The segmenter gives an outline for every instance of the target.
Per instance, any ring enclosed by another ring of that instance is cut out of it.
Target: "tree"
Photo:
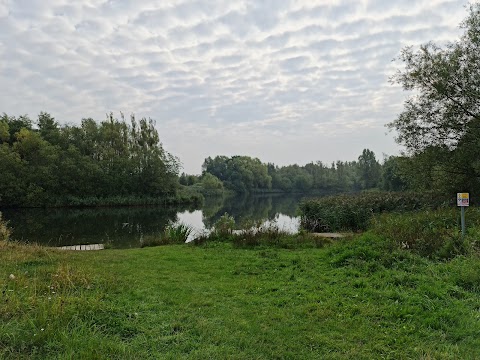
[[[98,123],[91,119],[82,120],[81,126],[59,126],[55,119],[47,113],[41,112],[38,118],[37,129],[32,128],[32,123],[27,116],[14,117],[3,114],[0,119],[0,206],[41,206],[74,202],[81,199],[98,199],[123,196],[152,197],[174,196],[177,189],[178,160],[163,149],[153,120],[142,119],[138,121],[132,116],[130,126],[124,119],[118,120],[110,114],[105,121]]]
[[[469,14],[460,27],[464,29],[463,35],[456,41],[449,43],[443,48],[431,42],[422,46],[416,51],[411,47],[405,48],[399,57],[406,67],[392,78],[392,82],[400,84],[406,90],[414,91],[415,95],[406,100],[403,112],[387,126],[398,131],[397,142],[405,146],[412,159],[403,164],[410,163],[412,172],[416,172],[415,188],[424,188],[428,179],[428,188],[444,191],[471,191],[480,186],[480,145],[478,138],[480,127],[480,3],[469,5]]]
[[[23,128],[30,130],[32,129],[32,121],[25,115],[20,116],[17,118],[13,116],[9,116],[4,113],[0,118],[0,124],[5,124],[8,126],[1,125],[2,129],[3,135],[2,134],[3,141],[10,143],[8,144],[13,144],[16,138],[16,134]],[[4,132],[6,129],[9,133],[8,139]]]
[[[14,206],[21,205],[24,201],[27,187],[27,183],[25,180],[29,172],[27,167],[28,165],[25,161],[21,159],[20,155],[16,152],[7,144],[0,144],[0,206]]]
[[[223,194],[224,189],[222,181],[220,180],[215,176],[209,173],[206,173],[202,176],[201,181],[202,191],[204,195],[219,195]]]
[[[223,182],[225,187],[237,193],[244,193],[259,190],[267,190],[271,189],[272,183],[272,178],[269,174],[267,165],[263,164],[258,158],[253,158],[246,156],[232,156],[231,158],[224,156],[216,156],[215,158],[207,157],[202,166],[202,174],[209,173],[215,176]]]
[[[60,132],[59,125],[51,115],[45,112],[41,112],[38,117],[37,125],[39,129],[40,134],[44,140],[48,141],[50,144],[55,145],[59,144],[60,138]]]
[[[458,144],[470,127],[478,128],[480,124],[480,3],[470,5],[468,17],[460,25],[465,31],[459,40],[449,43],[443,48],[431,42],[422,46],[416,52],[412,47],[408,47],[403,50],[399,58],[405,64],[405,69],[400,71],[391,79],[393,83],[398,83],[406,90],[415,91],[415,95],[407,99],[404,105],[404,111],[392,122],[387,126],[398,131],[397,141],[405,146],[412,153],[418,153],[431,146],[446,146],[452,149]]]
[[[358,166],[359,178],[363,189],[368,189],[376,187],[379,183],[381,171],[381,166],[376,159],[375,155],[372,151],[368,149],[364,149],[362,153],[358,159]]]
[[[394,156],[390,156],[385,158],[383,163],[382,170],[382,186],[384,190],[391,191],[401,191],[407,189],[407,184],[404,178],[401,167],[401,163],[404,158]]]
[[[9,127],[8,123],[0,118],[0,144],[4,142],[7,142],[10,138]]]

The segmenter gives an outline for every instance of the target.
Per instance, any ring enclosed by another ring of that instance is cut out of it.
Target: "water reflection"
[[[231,198],[225,201],[221,199],[209,199],[210,203],[206,202],[203,214],[203,220],[205,227],[210,228],[223,214],[227,213],[233,217],[238,225],[252,221],[263,220],[263,221],[274,220],[278,214],[282,214],[286,216],[293,217],[297,216],[297,208],[300,197],[292,195],[259,195],[255,196],[247,196]]]
[[[299,197],[291,196],[263,196],[238,197],[226,199],[220,198],[207,199],[202,209],[189,209],[185,207],[132,207],[110,208],[68,209],[5,209],[1,210],[5,218],[13,229],[12,239],[30,242],[36,242],[52,246],[107,243],[116,248],[138,247],[143,236],[160,234],[170,222],[181,222],[192,226],[197,234],[209,230],[221,215],[227,213],[234,217],[235,221],[239,225],[252,221],[276,221],[279,227],[288,231],[295,231],[299,228],[296,213]]]

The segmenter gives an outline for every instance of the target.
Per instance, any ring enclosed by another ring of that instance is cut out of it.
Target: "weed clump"
[[[226,213],[220,217],[215,223],[213,227],[213,231],[214,235],[219,236],[231,236],[235,228],[236,222],[235,224],[235,219],[227,213]]]
[[[186,243],[194,229],[187,225],[181,223],[179,224],[169,224],[161,234],[157,236],[152,235],[143,237],[140,240],[140,245],[142,248],[147,247],[159,246],[163,245],[182,244]]]

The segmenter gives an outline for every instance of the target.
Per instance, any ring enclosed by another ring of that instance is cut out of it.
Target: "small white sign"
[[[468,207],[469,205],[469,193],[457,193],[457,206],[464,207]]]

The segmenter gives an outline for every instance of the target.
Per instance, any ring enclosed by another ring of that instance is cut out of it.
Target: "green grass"
[[[460,220],[460,209],[449,208],[451,209],[443,209],[405,213],[386,213],[374,216],[371,226],[373,232],[388,239],[393,247],[401,247],[412,251],[422,256],[427,257],[441,259],[449,259],[459,255],[463,255],[468,254],[478,249],[480,244],[480,209],[474,208],[468,209],[466,218],[469,226],[465,236],[462,238]]]
[[[359,237],[320,248],[236,248],[233,243],[207,242],[205,246],[176,245],[139,249],[90,252],[62,252],[39,247],[0,242],[0,359],[64,359],[77,358],[96,359],[446,359],[476,359],[480,353],[480,261],[476,255],[461,256],[447,262],[433,261],[402,249],[385,250],[387,242],[377,235],[367,233]]]

